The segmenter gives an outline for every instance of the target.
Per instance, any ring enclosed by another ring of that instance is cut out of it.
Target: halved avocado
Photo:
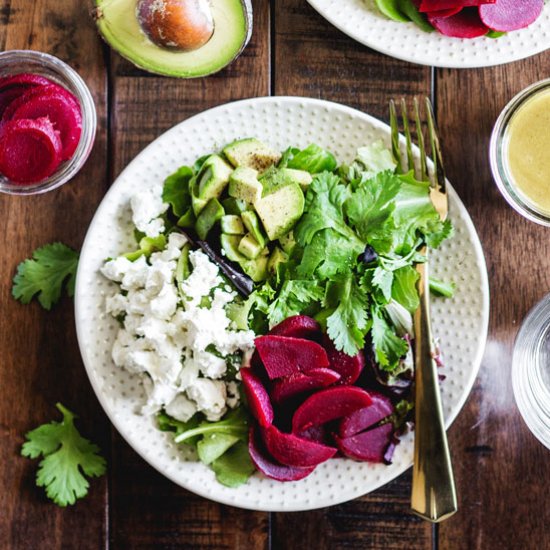
[[[108,44],[121,55],[140,68],[153,73],[182,78],[191,78],[200,77],[215,73],[231,63],[241,52],[249,41],[252,30],[252,11],[251,0],[217,0],[210,4],[214,21],[214,33],[208,42],[196,50],[183,52],[157,46],[145,34],[139,25],[136,13],[136,0],[94,0],[96,5],[94,15],[99,32]]]

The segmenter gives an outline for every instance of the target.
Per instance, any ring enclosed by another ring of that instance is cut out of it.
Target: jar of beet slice
[[[97,125],[96,111],[90,91],[80,76],[69,66],[54,56],[36,51],[13,50],[0,53],[0,192],[24,195],[42,193],[58,187],[70,180],[82,168],[92,149]]]

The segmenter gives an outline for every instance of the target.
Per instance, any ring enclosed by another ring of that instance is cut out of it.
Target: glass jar
[[[550,293],[533,307],[523,322],[515,341],[512,366],[512,381],[514,394],[519,410],[532,433],[550,450]]]
[[[97,117],[95,107],[91,93],[83,80],[76,71],[59,59],[46,53],[28,50],[12,50],[0,53],[0,78],[25,73],[30,73],[48,78],[73,93],[80,105],[82,118],[82,127],[80,139],[75,151],[70,159],[61,163],[55,172],[47,178],[35,183],[14,183],[4,176],[0,174],[0,192],[17,195],[26,195],[42,193],[59,187],[74,177],[83,166],[92,149],[95,137],[97,125]]]
[[[550,226],[550,212],[542,208],[521,190],[520,186],[514,181],[509,158],[510,131],[511,125],[517,118],[519,112],[531,102],[546,93],[550,94],[550,79],[546,79],[528,87],[516,95],[503,109],[494,126],[491,137],[490,146],[490,161],[493,177],[502,194],[509,204],[519,213],[528,219],[545,226]],[[550,174],[548,180],[548,194],[550,194]],[[550,127],[546,130],[550,133]]]

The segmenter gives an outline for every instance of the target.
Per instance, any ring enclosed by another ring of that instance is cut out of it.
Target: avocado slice
[[[242,212],[246,211],[248,207],[247,203],[241,199],[237,199],[233,197],[229,197],[222,200],[221,202],[227,214],[236,215],[240,216]]]
[[[212,198],[208,202],[197,218],[195,229],[200,239],[205,240],[210,230],[214,227],[215,223],[221,219],[224,215],[224,209],[216,198]]]
[[[241,214],[241,218],[245,228],[246,228],[261,246],[263,248],[266,244],[266,238],[260,222],[257,215],[254,211],[246,211]]]
[[[285,253],[290,254],[294,248],[296,244],[296,242],[292,231],[278,238],[279,244]]]
[[[249,259],[254,259],[258,257],[261,253],[263,248],[249,232],[239,241],[238,251]]]
[[[136,14],[136,0],[95,0],[95,9],[93,13],[99,32],[107,43],[121,55],[140,68],[153,73],[182,78],[194,78],[212,74],[222,69],[236,59],[249,41],[252,30],[252,9],[251,0],[218,0],[210,3],[214,25],[214,33],[208,42],[196,50],[183,52],[158,46],[151,41],[141,29]]]
[[[263,187],[263,194],[264,196],[273,192],[276,188],[295,183],[300,185],[300,186],[305,193],[313,178],[309,172],[301,170],[285,168],[277,168],[273,166],[269,169],[261,176],[260,181]]]
[[[233,170],[219,155],[214,154],[209,156],[203,164],[197,178],[198,185],[197,194],[199,198],[208,201],[209,199],[219,197],[228,183]]]
[[[220,238],[221,247],[227,258],[231,261],[242,263],[241,262],[247,261],[247,258],[238,251],[238,247],[242,236],[234,235],[222,234]]]
[[[240,263],[242,270],[255,282],[265,281],[268,277],[268,269],[267,271],[268,257],[266,256],[261,256],[253,260],[247,260]]]
[[[288,184],[275,190],[275,191],[256,202],[254,206],[261,221],[269,239],[274,240],[284,235],[290,231],[303,213],[304,207],[304,194],[298,184]]]
[[[281,157],[281,154],[259,140],[255,138],[246,138],[234,141],[226,146],[223,150],[224,156],[236,167],[245,167],[252,168],[261,173],[271,166],[278,163]]]
[[[228,192],[230,196],[252,204],[262,196],[262,185],[258,179],[258,174],[257,170],[248,167],[240,166],[234,170],[230,177]]]
[[[231,214],[225,214],[221,219],[221,229],[223,233],[228,234],[236,235],[240,235],[244,234],[244,226],[240,216]]]

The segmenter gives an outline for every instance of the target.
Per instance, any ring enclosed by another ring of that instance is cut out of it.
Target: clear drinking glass
[[[513,355],[512,374],[513,390],[518,407],[531,432],[550,450],[550,293],[531,309],[524,321],[516,338]]]
[[[26,195],[42,193],[57,188],[71,179],[81,169],[91,152],[95,137],[97,124],[96,110],[91,93],[83,80],[74,69],[56,57],[45,53],[29,50],[13,50],[0,53],[0,78],[23,73],[30,73],[39,75],[47,78],[62,86],[74,94],[80,104],[82,116],[82,128],[80,140],[71,159],[61,163],[56,172],[49,177],[38,182],[25,184],[11,182],[8,178],[0,174],[0,192],[11,194]]]

